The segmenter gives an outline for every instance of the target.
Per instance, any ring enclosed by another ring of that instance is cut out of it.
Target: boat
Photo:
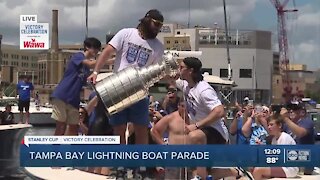
[[[100,180],[98,179],[103,179],[116,180],[116,178],[111,176],[100,175],[83,171],[80,170],[75,168],[69,167],[65,167],[57,169],[55,169],[48,167],[27,167],[26,166],[25,171],[27,174],[35,179],[40,179],[55,180],[72,178],[76,176],[78,180],[95,179]],[[296,177],[293,179],[314,180],[319,180],[320,176],[320,170],[319,168],[315,168],[313,175],[302,175],[300,174]],[[272,180],[283,180],[286,178],[272,178]],[[228,177],[223,179],[228,180],[234,179],[235,178]],[[244,177],[240,179],[249,179]]]
[[[0,143],[0,149],[1,147],[0,156],[0,179],[14,179],[14,175],[18,174],[18,170],[20,163],[20,143],[22,140],[26,132],[32,127],[31,125],[21,124],[15,124],[13,125],[1,125],[0,128],[0,141],[3,143]]]
[[[51,117],[52,111],[52,107],[48,104],[40,106],[37,107],[35,103],[36,102],[30,102],[30,106],[29,110],[30,114],[30,118],[29,123],[36,126],[39,125],[54,125],[55,123],[55,122]],[[15,123],[18,123],[19,121],[20,116],[17,103],[12,102],[11,112],[14,114],[14,119]],[[3,105],[4,106],[0,106],[0,111],[5,111],[5,106]]]

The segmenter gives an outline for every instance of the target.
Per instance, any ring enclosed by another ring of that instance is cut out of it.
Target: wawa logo
[[[26,48],[44,48],[45,44],[44,42],[36,42],[36,39],[32,38],[31,37],[31,41],[23,41],[23,47]]]

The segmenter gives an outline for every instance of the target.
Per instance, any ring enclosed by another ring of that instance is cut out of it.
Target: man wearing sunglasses
[[[167,94],[164,98],[162,102],[162,107],[165,111],[166,114],[169,114],[178,110],[178,106],[180,99],[180,98],[177,94],[177,88],[175,86],[169,85],[168,89]]]
[[[106,64],[114,64],[113,72],[115,73],[130,66],[140,67],[145,67],[160,62],[164,53],[164,46],[156,37],[160,31],[164,20],[163,16],[159,10],[151,9],[146,13],[144,17],[139,20],[140,22],[136,28],[125,28],[121,30],[114,36],[100,55],[97,61],[97,63],[92,74],[88,77],[88,81],[91,81],[94,85],[96,82],[97,76],[101,68]],[[114,131],[114,135],[119,135],[121,144],[125,144],[125,133],[128,122],[132,122],[136,133],[135,134],[136,144],[148,144],[148,135],[149,115],[148,111],[149,105],[149,99],[145,98],[122,111],[114,115],[110,119],[110,123],[113,127]],[[112,54],[116,54],[114,61],[109,59]]]

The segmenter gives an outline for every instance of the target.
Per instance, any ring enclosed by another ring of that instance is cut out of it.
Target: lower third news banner
[[[119,145],[121,139],[117,136],[26,136],[21,146],[20,157],[21,166],[26,167],[70,167],[88,167],[93,166],[116,167],[120,166],[125,167],[137,167],[142,166],[153,167],[157,166],[172,167],[195,167],[199,166],[214,167],[214,166],[223,167],[241,166],[246,167],[266,167],[270,166],[287,167],[297,167],[320,166],[320,146],[314,145],[277,146],[265,145],[256,146],[244,145]]]

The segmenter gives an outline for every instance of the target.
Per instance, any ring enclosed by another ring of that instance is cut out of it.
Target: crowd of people
[[[238,105],[234,112],[235,116],[230,126],[230,134],[236,136],[235,144],[248,145],[265,145],[269,144],[276,145],[286,145],[307,144],[311,145],[315,143],[314,132],[314,123],[307,114],[306,108],[303,102],[294,101],[289,103],[282,107],[276,106],[262,106],[258,104],[254,105],[248,102],[246,98],[242,106]],[[299,171],[298,167],[259,167],[255,168],[249,168],[252,174],[255,179],[260,179],[273,177],[288,178],[296,177]],[[306,175],[311,175],[313,171],[313,167],[305,167],[303,173]]]
[[[175,77],[165,77],[168,83],[166,96],[156,102],[151,95],[145,98],[109,118],[104,111],[104,105],[94,92],[90,96],[90,100],[86,107],[79,107],[81,89],[88,82],[95,84],[101,68],[106,64],[114,64],[114,74],[130,66],[143,67],[160,62],[164,51],[163,45],[156,37],[162,27],[164,18],[160,11],[153,9],[146,13],[144,17],[140,19],[137,28],[126,28],[119,31],[107,45],[96,60],[97,55],[101,48],[101,42],[95,38],[87,38],[84,42],[84,52],[77,53],[71,57],[63,78],[52,94],[53,111],[52,116],[56,121],[56,128],[55,135],[119,135],[121,144],[216,144],[231,144],[229,134],[236,136],[236,144],[258,145],[271,144],[278,145],[313,144],[313,124],[306,114],[305,110],[301,104],[293,104],[288,108],[282,108],[280,112],[275,112],[269,107],[251,103],[247,97],[244,103],[238,104],[234,112],[234,118],[228,130],[225,124],[225,108],[219,99],[214,89],[204,80],[201,72],[202,64],[198,58],[190,57],[185,58],[179,65],[179,74]],[[300,169],[296,167],[263,168],[259,167],[233,168],[219,168],[197,167],[191,170],[193,179],[205,179],[209,175],[213,175],[216,179],[233,176],[238,179],[244,177],[258,179],[276,177],[295,177]],[[158,167],[152,168],[140,167],[134,170],[124,167],[116,168],[115,176],[120,177],[129,176],[135,179],[139,176],[144,178],[151,174],[160,174],[164,171],[166,175],[165,179],[179,179],[182,174],[180,168],[170,168]],[[112,174],[112,167],[91,167],[88,171],[101,174]],[[313,169],[305,168],[305,174],[311,174]],[[112,54],[116,54],[115,59],[110,59]],[[94,69],[90,75],[90,68]]]

